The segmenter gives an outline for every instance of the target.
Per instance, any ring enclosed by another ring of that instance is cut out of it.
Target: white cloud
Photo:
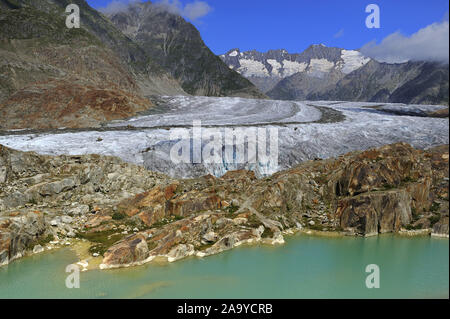
[[[182,16],[192,21],[194,21],[208,14],[213,9],[206,2],[202,1],[196,1],[188,3],[184,5],[178,0],[160,0],[153,3],[153,7],[162,10],[175,14]],[[113,14],[121,11],[125,11],[128,7],[134,3],[145,2],[141,0],[113,0],[105,7],[98,10],[106,14]]]
[[[155,3],[154,2],[154,7],[155,7],[168,12],[179,15],[182,15],[183,6],[179,0],[161,0]]]
[[[433,61],[449,63],[449,21],[447,13],[443,21],[434,23],[425,27],[408,37],[398,32],[393,33],[384,38],[379,45],[374,41],[368,43],[361,48],[361,52],[365,55],[373,58],[381,62],[398,63],[414,60]]]
[[[112,0],[107,6],[103,8],[99,8],[99,11],[106,14],[113,14],[118,12],[125,11],[128,7],[130,5],[137,2],[142,2],[139,0]]]
[[[183,4],[178,0],[160,0],[153,5],[171,13],[180,15],[190,20],[194,21],[198,19],[207,15],[213,9],[206,2],[202,1],[195,1],[187,4],[183,6]]]
[[[187,18],[191,20],[195,20],[202,17],[206,15],[211,11],[211,7],[205,2],[201,1],[194,1],[196,2],[186,4],[183,11],[183,15],[187,17]]]

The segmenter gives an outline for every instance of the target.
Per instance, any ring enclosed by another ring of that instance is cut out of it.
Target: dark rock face
[[[68,33],[70,38],[79,34],[87,33],[97,41],[111,50],[123,64],[129,73],[136,74],[139,81],[143,81],[142,85],[146,86],[158,79],[160,81],[167,80],[167,84],[173,85],[175,90],[181,91],[174,81],[171,81],[170,76],[135,42],[130,39],[114,26],[112,22],[103,15],[88,5],[85,0],[14,0],[17,11],[26,11],[33,10],[32,19],[30,19],[21,27],[27,32],[33,31],[31,37],[28,33],[28,38],[47,36],[50,42],[66,42]],[[74,4],[78,5],[83,16],[80,30],[68,30],[65,25],[61,26],[59,21],[64,21],[66,16],[65,9],[70,4]],[[12,38],[23,38],[16,25],[25,22],[19,20],[11,27],[11,31],[9,35]],[[54,21],[51,19],[44,20],[45,15],[52,15]],[[42,28],[43,20],[49,27]],[[11,0],[2,0],[2,2],[7,4]],[[26,23],[31,23],[32,28]]]
[[[336,80],[330,85],[320,86],[318,90],[306,90],[300,74],[296,74],[284,79],[267,94],[272,98],[287,99],[321,100],[359,101],[416,104],[448,104],[449,98],[449,66],[438,63],[426,62],[410,62],[399,64],[380,63],[372,59],[370,62],[354,71]]]
[[[83,1],[77,1],[83,14],[84,29],[68,29],[65,25],[65,4],[71,2],[43,0],[31,1],[20,0],[16,9],[1,9],[0,14],[0,68],[2,76],[0,78],[0,129],[35,128],[74,127],[97,126],[108,119],[129,117],[154,105],[142,95],[146,94],[142,88],[152,86],[151,77],[161,77],[160,73],[151,72],[146,69],[137,69],[134,65],[143,65],[148,59],[141,49]],[[130,55],[142,62],[130,60]],[[94,26],[101,27],[101,30],[94,30]],[[178,92],[184,92],[179,87]]]
[[[150,2],[131,4],[126,11],[117,13],[110,16],[111,21],[123,32],[135,41],[160,65],[179,81],[184,90],[190,94],[210,96],[226,96],[265,97],[249,81],[227,67],[204,43],[197,29],[192,25],[179,16],[168,12],[157,6],[153,6]]]
[[[311,76],[304,72],[300,72],[283,79],[271,90],[267,93],[272,99],[283,100],[315,100],[315,98],[311,98],[314,94],[332,89],[344,75],[338,71],[334,70],[327,73],[322,74],[321,77]]]
[[[448,216],[447,217],[443,217],[440,221],[436,223],[433,227],[432,235],[439,237],[449,237],[449,218]]]
[[[449,98],[449,66],[438,63],[424,62],[410,62],[399,64],[392,64],[382,63],[372,60],[368,64],[349,74],[337,83],[335,88],[326,92],[320,92],[310,97],[312,99],[323,99],[376,102],[384,102],[418,104],[448,104]]]
[[[389,102],[409,103],[430,104],[449,104],[449,65],[444,65],[436,63],[423,63],[420,67],[420,74],[400,87],[393,91],[389,98]]]
[[[98,126],[105,121],[125,118],[153,107],[152,101],[145,97],[156,94],[186,94],[172,76],[155,63],[137,44],[123,34],[105,17],[93,9],[83,0],[70,1],[42,0],[31,1],[27,0],[12,1],[17,5],[11,6],[11,1],[1,0],[2,8],[0,12],[0,68],[2,76],[0,80],[0,129],[75,127],[89,127]],[[71,3],[79,5],[82,16],[81,29],[68,29],[65,24],[65,7]]]

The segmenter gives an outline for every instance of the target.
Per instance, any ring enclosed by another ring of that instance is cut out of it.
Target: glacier
[[[319,158],[330,158],[355,150],[361,150],[397,142],[406,142],[417,148],[425,149],[437,145],[449,143],[449,125],[448,118],[423,117],[423,112],[429,112],[448,107],[432,105],[412,105],[381,103],[331,101],[282,101],[249,99],[229,97],[206,97],[177,96],[173,97],[161,97],[161,105],[147,113],[125,120],[112,122],[101,128],[73,130],[55,130],[38,132],[25,130],[0,132],[0,144],[23,151],[34,151],[41,154],[59,155],[64,154],[71,155],[96,154],[116,156],[128,162],[143,165],[149,169],[180,178],[188,178],[209,174],[220,176],[230,170],[241,169],[252,169],[258,177],[270,175],[280,170],[289,168],[304,161]],[[201,121],[202,128],[213,128],[223,133],[229,127],[236,129],[261,128],[278,130],[278,163],[268,163],[252,162],[234,163],[224,156],[223,161],[216,163],[174,163],[169,156],[170,150],[180,139],[170,138],[175,130],[184,129],[192,135],[192,125],[194,120]],[[342,115],[341,117],[331,118],[327,109]]]

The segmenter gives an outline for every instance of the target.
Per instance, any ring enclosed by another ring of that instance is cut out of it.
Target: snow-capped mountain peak
[[[369,62],[370,58],[365,57],[358,51],[329,47],[322,44],[310,45],[304,52],[291,54],[286,49],[270,50],[264,53],[254,50],[241,52],[237,47],[220,56],[223,61],[231,68],[250,80],[258,87],[266,93],[271,89],[282,79],[293,75],[297,73],[304,73],[312,77],[321,78],[326,77],[329,73],[333,73],[345,75],[359,68]]]

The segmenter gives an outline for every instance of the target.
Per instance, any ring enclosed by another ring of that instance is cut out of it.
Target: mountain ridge
[[[253,50],[241,52],[237,47],[220,56],[225,63],[231,68],[245,76],[270,97],[274,99],[291,100],[342,100],[355,101],[433,104],[448,104],[448,65],[437,63],[421,61],[392,64],[379,62],[363,55],[357,50],[348,50],[340,48],[329,47],[321,44],[310,46],[301,53],[288,53],[285,49],[271,50],[260,52]]]
[[[132,3],[124,10],[108,15],[109,19],[125,34],[136,42],[147,52],[166,70],[176,79],[187,93],[194,95],[217,96],[234,96],[266,98],[252,83],[238,73],[231,70],[204,43],[198,30],[190,23],[186,21],[180,16],[162,9],[158,6],[154,6],[151,1],[139,3]]]
[[[90,7],[85,0],[0,0],[0,129],[78,127],[96,127],[107,121],[126,118],[153,107],[153,102],[158,95],[189,95],[181,86],[180,78],[172,75],[173,71],[161,62],[156,54],[142,46],[125,34],[111,22],[107,16]],[[208,70],[200,65],[197,72],[193,72],[192,83],[198,83],[209,89],[192,91],[194,94],[217,95],[242,95],[248,97],[266,98],[249,81],[230,69],[205,46],[198,31],[192,26],[191,30],[206,50],[209,61],[214,61]],[[72,3],[78,5],[81,13],[81,28],[68,29],[64,23],[67,16],[65,10],[66,6]],[[166,23],[176,20],[182,25],[188,23],[178,16],[169,16],[163,12],[159,19],[168,19]],[[189,38],[182,38],[179,50],[180,61],[187,60],[183,41],[189,42]],[[170,61],[169,66],[178,64],[176,59]],[[190,63],[190,68],[194,67],[198,64]],[[202,64],[202,55],[197,63]]]
[[[326,92],[320,92],[315,95],[308,96],[309,98],[316,99],[360,101],[414,104],[448,104],[448,83],[449,72],[448,65],[436,62],[427,62],[423,61],[400,63],[395,64],[383,63],[372,60],[369,64],[349,74],[337,83],[336,87]]]
[[[358,67],[365,64],[370,60],[355,50],[348,50],[320,45],[310,45],[307,49],[300,53],[288,53],[286,49],[270,50],[264,53],[254,50],[242,52],[238,49],[233,49],[220,56],[225,63],[231,68],[242,74],[248,78],[258,87],[264,92],[268,92],[272,89],[283,79],[300,72],[304,72],[313,76],[311,77],[323,77],[333,68],[336,74],[346,74]]]

